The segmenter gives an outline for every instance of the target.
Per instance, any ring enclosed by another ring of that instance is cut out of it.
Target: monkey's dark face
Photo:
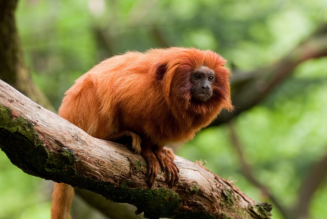
[[[213,94],[213,91],[212,86],[215,81],[215,74],[213,70],[205,66],[202,66],[197,68],[192,72],[190,76],[190,80],[193,86],[192,85],[191,92],[192,100],[198,101],[205,102],[211,98]]]

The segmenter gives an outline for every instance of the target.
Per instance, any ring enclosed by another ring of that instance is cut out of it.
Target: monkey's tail
[[[55,183],[53,192],[52,197],[51,215],[51,219],[71,219],[69,212],[73,196],[74,196],[74,191],[73,187],[67,184],[61,183]]]

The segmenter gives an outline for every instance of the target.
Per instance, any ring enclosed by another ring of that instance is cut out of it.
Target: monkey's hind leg
[[[153,152],[158,160],[161,166],[163,171],[165,171],[166,175],[166,181],[171,187],[179,182],[179,170],[173,161],[173,160],[175,157],[175,156],[172,150],[167,148],[161,147],[155,147],[153,150]]]
[[[122,139],[124,143],[124,138],[129,137],[132,139],[132,147],[136,153],[141,153],[141,144],[142,140],[141,137],[133,132],[129,131],[122,131],[124,132],[120,132],[117,134],[110,136],[108,140],[110,141],[119,142],[117,143],[122,143],[121,141]]]

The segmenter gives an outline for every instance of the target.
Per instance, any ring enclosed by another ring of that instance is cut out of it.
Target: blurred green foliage
[[[78,77],[100,61],[107,55],[123,53],[128,50],[137,50],[142,51],[163,45],[193,47],[217,51],[238,69],[245,70],[253,70],[273,63],[286,54],[313,31],[322,23],[327,22],[327,0],[317,0],[264,1],[258,0],[241,1],[205,0],[165,0],[161,1],[131,0],[118,1],[84,0],[57,1],[21,0],[16,14],[20,34],[26,60],[36,83],[48,97],[57,109],[65,92]],[[263,103],[244,113],[233,121],[248,161],[253,167],[255,175],[263,184],[267,185],[280,200],[283,205],[290,206],[297,201],[299,187],[312,166],[327,152],[327,74],[326,70],[327,58],[308,61],[298,67],[292,76],[288,77]],[[43,180],[28,175],[12,165],[4,154],[0,152],[0,219],[15,218],[49,218],[51,185]],[[193,161],[202,159],[208,161],[206,167],[225,178],[230,177],[241,190],[257,201],[268,201],[258,189],[249,184],[242,174],[238,159],[231,145],[228,128],[223,126],[205,129],[196,138],[178,150],[177,154]],[[316,192],[310,208],[312,218],[321,218],[327,214],[327,180]],[[100,42],[95,30],[103,31],[110,46],[104,49],[104,42]],[[273,219],[283,218],[274,208]]]

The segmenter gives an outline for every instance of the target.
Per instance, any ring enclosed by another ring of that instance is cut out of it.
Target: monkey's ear
[[[167,70],[167,66],[165,62],[164,64],[157,65],[156,67],[155,78],[158,80],[162,80],[164,76],[164,74],[165,74]]]

